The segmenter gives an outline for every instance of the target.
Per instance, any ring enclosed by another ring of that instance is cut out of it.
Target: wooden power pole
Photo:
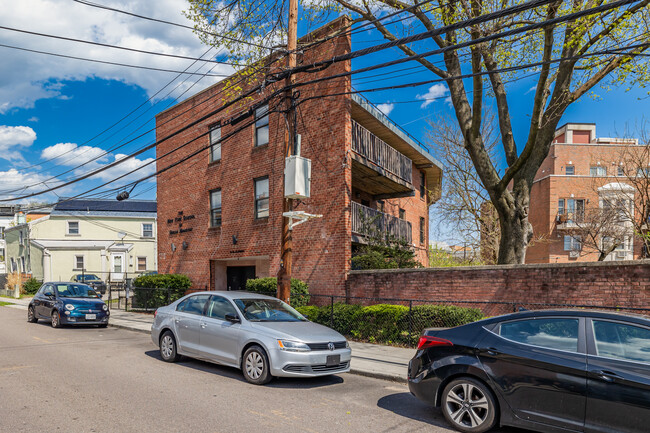
[[[278,274],[278,280],[277,297],[286,302],[290,302],[290,283],[292,272],[292,234],[289,228],[289,218],[283,216],[282,221],[281,258],[280,268]],[[290,88],[294,81],[293,76],[290,72],[285,81],[286,90],[284,95],[287,119],[289,126],[285,133],[284,152],[285,157],[292,155],[294,151],[296,129],[294,112],[295,108],[293,102],[293,90]],[[290,0],[289,5],[288,34],[287,48],[288,52],[287,65],[288,71],[296,67],[297,29],[298,0]],[[286,197],[283,201],[283,213],[293,211],[293,200]],[[284,197],[286,179],[283,175],[283,184],[282,193]]]

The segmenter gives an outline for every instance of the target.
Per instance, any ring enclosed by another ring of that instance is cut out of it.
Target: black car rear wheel
[[[468,433],[480,433],[488,431],[496,424],[497,416],[496,403],[493,394],[489,388],[482,383],[474,379],[467,377],[452,380],[443,390],[442,399],[442,410],[443,414],[449,423],[453,425],[457,430]]]
[[[28,307],[28,311],[27,318],[28,322],[33,323],[39,322],[38,321],[38,319],[35,314],[34,308],[35,307],[32,306]]]

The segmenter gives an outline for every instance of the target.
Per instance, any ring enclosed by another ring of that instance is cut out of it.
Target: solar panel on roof
[[[103,211],[108,212],[157,212],[157,203],[154,201],[148,201],[128,200],[124,201],[108,200],[68,200],[56,204],[54,210],[63,211],[92,211],[99,212]]]

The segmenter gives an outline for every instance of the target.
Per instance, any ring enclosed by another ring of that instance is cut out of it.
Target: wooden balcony
[[[358,123],[352,120],[352,177],[353,185],[376,196],[411,195],[414,191],[412,183],[412,161],[407,157],[380,139]]]
[[[353,241],[362,243],[366,243],[364,239],[367,235],[364,229],[364,223],[372,223],[381,232],[387,232],[396,237],[404,239],[410,244],[412,241],[412,230],[410,222],[398,218],[352,201],[351,206],[351,213]]]

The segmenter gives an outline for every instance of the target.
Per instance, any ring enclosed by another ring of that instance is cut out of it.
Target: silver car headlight
[[[304,343],[286,340],[277,340],[279,346],[281,350],[299,352],[306,352],[311,350],[308,345]]]
[[[70,311],[74,310],[74,305],[70,304],[65,304],[65,308]]]
[[[102,305],[102,307],[103,311],[107,311],[108,308],[106,304]]]

